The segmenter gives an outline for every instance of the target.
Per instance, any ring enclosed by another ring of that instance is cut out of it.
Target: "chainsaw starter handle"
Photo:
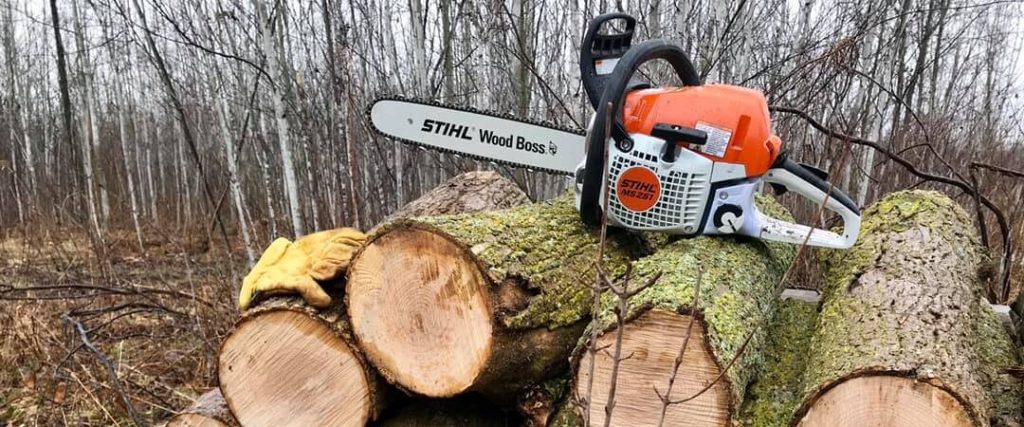
[[[615,129],[625,129],[621,117],[621,109],[631,79],[640,66],[651,60],[662,59],[666,61],[673,67],[684,86],[701,86],[700,78],[686,53],[678,46],[664,39],[656,39],[643,42],[628,50],[620,59],[604,84],[604,89],[591,126],[587,135],[587,150],[582,187],[580,197],[580,215],[585,224],[598,225],[601,220],[600,198],[605,179],[604,174],[604,150],[608,136],[605,131],[607,117],[611,116],[614,121],[611,125],[613,136],[617,143],[628,146],[632,144],[626,132]],[[612,109],[609,116],[609,103]]]
[[[829,231],[765,216],[759,212],[758,216],[761,223],[761,238],[789,243],[800,244],[806,240],[808,245],[841,249],[850,248],[857,240],[860,228],[860,213],[856,203],[840,190],[815,173],[791,159],[783,157],[772,166],[763,177],[765,182],[783,186],[820,206],[823,202],[825,208],[838,214],[843,219],[843,230],[842,235]]]

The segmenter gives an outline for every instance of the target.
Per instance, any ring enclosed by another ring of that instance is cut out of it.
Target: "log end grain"
[[[654,309],[625,325],[621,353],[625,359],[620,363],[611,425],[657,426],[663,404],[657,393],[664,394],[679,351],[692,317],[664,310]],[[673,401],[691,397],[719,377],[721,369],[706,345],[705,328],[700,321],[694,321],[690,338],[670,396]],[[723,378],[698,397],[688,402],[671,405],[667,408],[664,425],[711,426],[726,426],[730,417],[731,408],[729,382]],[[616,335],[614,330],[599,337],[597,347],[606,349],[597,353],[590,409],[591,425],[603,425],[609,390],[611,385],[613,360],[611,353]],[[583,356],[578,369],[575,396],[586,397],[589,380],[590,356]]]
[[[268,310],[244,317],[222,344],[219,361],[219,376],[221,388],[230,408],[242,425],[249,426],[311,425],[364,426],[374,410],[374,396],[365,370],[357,355],[331,327],[319,319],[302,312],[289,310]]]
[[[440,235],[421,229],[410,228],[396,230],[377,239],[363,251],[349,273],[348,308],[355,335],[368,358],[388,380],[416,393],[437,397],[454,396],[471,386],[484,368],[491,352],[493,327],[486,283],[471,255],[463,248]]]
[[[887,427],[918,426],[968,427],[974,425],[971,416],[958,399],[942,388],[925,382],[899,376],[866,376],[848,380],[829,390],[820,396],[798,425],[802,427],[853,427],[876,426]]]

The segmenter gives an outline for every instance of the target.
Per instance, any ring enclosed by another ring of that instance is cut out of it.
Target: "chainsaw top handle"
[[[700,86],[702,83],[690,59],[680,47],[662,38],[643,42],[631,48],[621,57],[605,84],[592,124],[587,135],[587,151],[580,202],[580,215],[585,224],[598,225],[601,219],[600,195],[604,182],[604,149],[608,136],[605,131],[607,118],[611,117],[613,121],[610,125],[616,145],[625,151],[632,143],[622,123],[621,108],[631,79],[640,66],[651,60],[662,59],[668,62],[673,68],[684,86]],[[609,104],[611,104],[611,112],[609,115]]]
[[[596,109],[606,83],[609,78],[617,60],[623,56],[631,47],[636,21],[631,15],[624,13],[606,13],[593,18],[589,23],[580,50],[580,58],[579,63],[584,89],[592,106]],[[622,31],[614,34],[611,27],[614,21],[623,21]],[[607,28],[601,32],[607,23]]]

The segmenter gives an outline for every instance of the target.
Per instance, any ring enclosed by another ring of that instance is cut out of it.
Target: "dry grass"
[[[0,240],[0,425],[48,426],[53,425],[110,426],[134,424],[114,381],[121,383],[131,404],[145,425],[166,419],[172,410],[184,407],[205,388],[215,384],[215,361],[217,345],[236,317],[235,296],[239,275],[244,274],[243,256],[189,253],[184,243],[166,239],[147,241],[147,256],[135,254],[132,235],[109,234],[106,247],[110,257],[105,263],[97,260],[86,237],[72,232],[48,230],[35,240],[11,235]],[[81,336],[72,325],[79,321],[102,356],[108,359],[117,377],[113,379],[100,361],[101,355],[82,345]]]

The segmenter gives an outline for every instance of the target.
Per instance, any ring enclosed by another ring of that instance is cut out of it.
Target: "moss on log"
[[[753,427],[774,427],[786,425],[799,405],[802,403],[803,377],[810,345],[810,340],[814,333],[818,315],[818,304],[792,299],[780,301],[772,321],[768,328],[763,364],[757,377],[748,389],[739,419],[741,425]]]
[[[1017,352],[983,297],[979,270],[987,261],[984,249],[980,246],[969,216],[950,199],[936,192],[912,191],[891,194],[864,211],[861,238],[851,250],[824,252],[826,284],[818,326],[813,336],[805,373],[802,403],[791,421],[793,425],[819,426],[874,425],[883,417],[912,425],[1012,425],[1020,419],[1021,391],[1003,371],[1018,360]]]
[[[447,397],[470,390],[510,403],[519,391],[542,380],[566,364],[568,353],[574,348],[589,314],[591,276],[599,242],[595,232],[582,226],[570,195],[555,200],[503,210],[459,215],[396,220],[382,224],[371,232],[367,245],[354,257],[350,269],[346,297],[355,335],[370,360],[390,382],[410,391],[432,397]],[[632,258],[649,250],[642,238],[624,232],[610,238],[604,261],[608,271],[620,275]]]
[[[653,286],[640,292],[630,300],[623,340],[622,355],[632,355],[621,362],[612,425],[657,425],[661,412],[661,401],[654,387],[663,393],[666,389],[678,350],[685,340],[691,317],[696,316],[684,357],[671,394],[672,400],[683,399],[710,385],[710,389],[689,402],[673,405],[667,409],[665,425],[727,425],[742,402],[745,389],[764,359],[765,327],[774,311],[777,288],[795,253],[795,246],[742,238],[700,237],[676,241],[634,263],[635,285],[661,274]],[[597,352],[590,412],[591,422],[599,425],[604,421],[608,390],[611,383],[612,349]],[[594,327],[599,329],[598,348],[614,344],[616,332],[615,314],[616,298],[606,293]],[[577,352],[575,397],[586,397],[589,385],[590,358],[583,350],[586,344],[582,342]],[[770,197],[758,197],[758,206],[777,217],[788,217],[788,213]],[[696,312],[691,312],[695,287],[698,283],[701,297]],[[732,363],[750,336],[744,352]],[[575,402],[577,417],[582,409],[580,402]],[[559,413],[560,420],[573,418]],[[731,362],[731,367],[720,375]]]

